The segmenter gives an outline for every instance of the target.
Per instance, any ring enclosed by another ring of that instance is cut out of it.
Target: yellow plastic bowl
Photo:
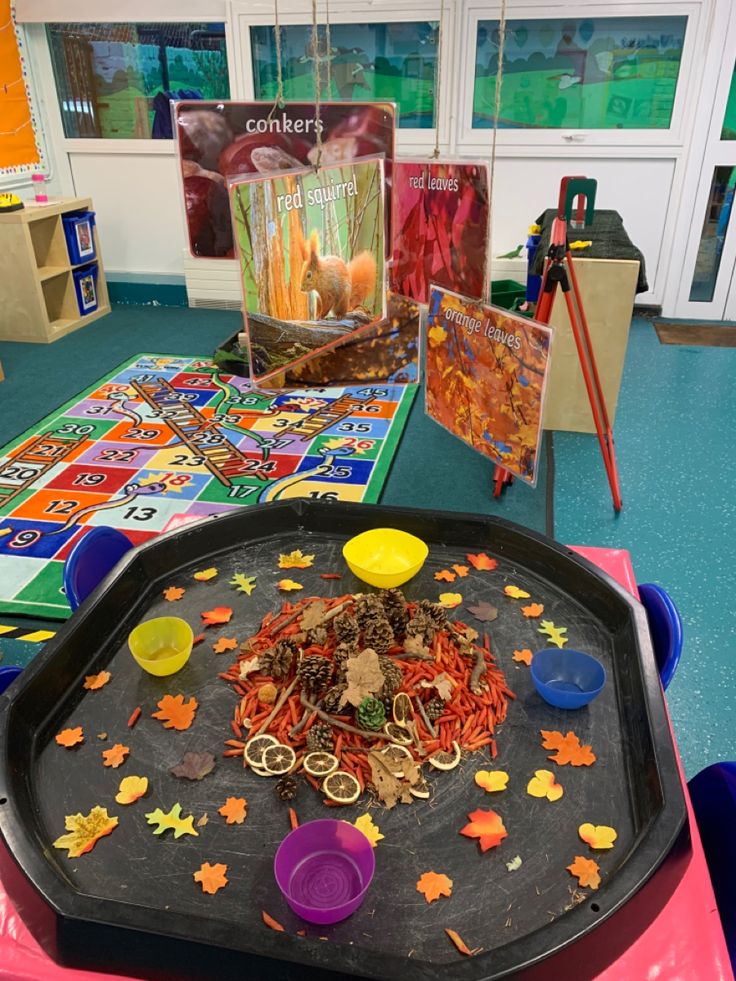
[[[427,557],[429,550],[425,542],[415,536],[400,530],[388,528],[377,528],[365,532],[349,540],[343,547],[343,556],[351,571],[361,580],[371,585],[381,588],[394,588],[408,581],[420,571]]]
[[[166,616],[141,622],[129,635],[128,643],[132,655],[140,667],[150,674],[163,677],[174,674],[186,664],[191,654],[193,642],[193,631],[189,624],[179,617]]]

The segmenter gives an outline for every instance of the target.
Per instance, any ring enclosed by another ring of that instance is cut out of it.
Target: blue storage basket
[[[97,279],[98,275],[98,265],[94,263],[87,266],[81,267],[72,271],[80,316],[88,315],[98,309]]]
[[[64,229],[71,265],[77,265],[89,262],[96,259],[96,249],[94,236],[95,212],[91,211],[81,211],[62,215]]]

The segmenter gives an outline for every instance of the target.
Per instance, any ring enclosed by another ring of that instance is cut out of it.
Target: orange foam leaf
[[[117,743],[102,753],[103,763],[104,767],[118,768],[124,762],[130,751],[128,747],[122,744]]]
[[[188,729],[193,721],[199,704],[195,697],[191,697],[188,702],[184,702],[184,696],[180,694],[176,696],[164,695],[157,704],[160,711],[152,713],[152,717],[162,721],[167,729],[175,729],[181,731]]]
[[[566,868],[572,875],[578,879],[578,882],[581,887],[589,887],[595,890],[599,887],[600,883],[599,866],[594,860],[586,858],[582,856],[576,856],[573,863]]]
[[[454,582],[456,579],[456,575],[452,572],[447,569],[444,569],[439,571],[434,574],[434,579],[437,581],[442,581],[450,583]]]
[[[467,561],[477,570],[482,571],[493,571],[498,565],[497,560],[491,558],[485,553],[479,553],[477,554],[467,554],[466,557]]]
[[[245,798],[227,797],[225,804],[218,809],[218,813],[225,817],[227,824],[241,824],[245,821],[247,814],[247,802]]]
[[[528,649],[516,650],[513,653],[512,658],[514,661],[523,663],[530,666],[532,659],[532,650]]]
[[[544,604],[533,603],[526,606],[521,607],[521,611],[524,616],[528,618],[535,618],[541,615],[544,611]]]
[[[450,897],[452,893],[453,881],[447,876],[433,871],[429,871],[422,874],[415,887],[419,893],[423,894],[427,902],[430,903],[440,898],[441,896]]]
[[[235,649],[237,646],[237,642],[236,638],[228,638],[222,637],[213,646],[213,651],[216,653],[223,653],[227,651]]]
[[[66,748],[71,748],[83,742],[84,738],[82,726],[63,730],[55,736],[55,741],[60,745]]]
[[[478,809],[468,814],[469,822],[460,832],[463,836],[478,839],[482,853],[496,846],[508,835],[501,816],[492,810]]]
[[[177,601],[181,599],[185,593],[185,589],[181,587],[177,587],[171,586],[163,591],[163,595],[166,601],[171,602]]]
[[[454,564],[452,567],[453,571],[461,578],[465,578],[469,573],[469,567],[464,565]]]
[[[232,609],[228,607],[217,607],[211,610],[202,612],[201,617],[206,627],[207,626],[221,624],[225,624],[229,622],[232,616]]]
[[[206,862],[201,865],[199,870],[193,873],[193,877],[196,882],[200,883],[203,892],[213,895],[220,889],[226,886],[229,881],[226,876],[227,869],[227,865],[220,863],[213,865]]]
[[[597,758],[590,745],[582,745],[574,732],[570,731],[564,737],[561,732],[540,730],[542,737],[542,746],[546,749],[552,749],[557,752],[547,758],[560,765],[587,766],[593,765]]]
[[[95,675],[86,676],[83,688],[87,690],[99,690],[111,680],[111,673],[107,671],[102,671]]]

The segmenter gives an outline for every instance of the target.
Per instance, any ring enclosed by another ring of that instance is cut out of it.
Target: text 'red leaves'
[[[600,883],[599,867],[597,863],[591,859],[588,859],[582,856],[576,856],[573,863],[566,868],[572,875],[578,879],[578,882],[581,887],[589,887],[595,890],[599,887]]]
[[[157,703],[159,710],[151,715],[163,722],[165,728],[183,731],[190,727],[194,719],[198,706],[198,700],[193,696],[185,703],[183,695],[172,696],[167,694]]]
[[[83,687],[87,690],[99,690],[111,680],[111,673],[107,671],[102,671],[95,675],[86,676]]]
[[[87,815],[81,813],[65,816],[65,827],[68,833],[55,840],[53,844],[55,848],[68,850],[68,858],[76,858],[91,851],[99,839],[110,834],[118,824],[118,818],[109,816],[105,807],[94,806]]]
[[[460,834],[478,840],[482,853],[496,846],[508,835],[501,816],[492,810],[478,809],[468,815],[469,823],[461,829]]]
[[[438,900],[441,896],[450,897],[452,893],[453,881],[447,876],[433,871],[429,871],[422,874],[416,885],[417,891],[423,895],[428,903]]]
[[[228,865],[220,863],[213,865],[206,862],[201,865],[199,870],[193,873],[193,877],[196,882],[200,883],[203,892],[213,895],[220,889],[226,886],[229,880],[226,876]]]
[[[550,731],[540,730],[542,737],[542,746],[546,749],[552,749],[557,752],[547,758],[560,765],[587,766],[591,765],[597,760],[590,745],[582,745],[574,732],[570,731],[564,736],[558,731]]]
[[[606,850],[612,848],[617,837],[617,833],[614,828],[607,826],[595,826],[590,823],[584,823],[579,826],[578,832],[581,839],[589,845],[592,849],[599,850]]]

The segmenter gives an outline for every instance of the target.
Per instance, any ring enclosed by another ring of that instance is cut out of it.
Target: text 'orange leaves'
[[[612,848],[617,837],[617,833],[614,828],[607,826],[595,826],[590,823],[585,823],[579,826],[578,832],[581,839],[589,845],[592,849],[599,850],[604,850]]]
[[[578,882],[581,887],[589,887],[595,890],[599,887],[600,883],[599,866],[594,860],[586,858],[582,856],[576,856],[573,863],[566,868],[572,875],[578,879]]]
[[[105,686],[111,679],[111,673],[107,671],[102,671],[95,675],[86,676],[83,687],[87,690],[98,690]]]
[[[468,566],[458,564],[454,564],[452,567],[453,571],[461,578],[464,578],[468,576],[469,570]]]
[[[514,661],[530,665],[532,660],[532,651],[529,649],[524,649],[520,650],[514,650],[512,657]]]
[[[441,896],[450,897],[452,893],[453,881],[447,876],[433,871],[429,871],[422,874],[416,885],[417,891],[423,895],[428,903],[438,900]]]
[[[128,747],[122,744],[117,743],[102,753],[103,763],[104,767],[118,768],[124,762],[130,751]]]
[[[493,571],[498,565],[497,560],[491,558],[485,553],[479,553],[477,554],[467,554],[466,558],[470,565],[477,570],[482,571]]]
[[[262,917],[264,924],[273,930],[280,932],[284,932],[284,928],[282,924],[281,924],[267,913],[266,911],[262,911]]]
[[[182,694],[175,696],[165,694],[157,704],[160,711],[152,713],[153,717],[162,721],[167,729],[175,729],[181,731],[188,729],[193,722],[198,706],[197,698],[191,697],[186,703]]]
[[[213,645],[213,651],[218,654],[235,649],[237,646],[237,642],[236,638],[228,638],[222,637]]]
[[[528,618],[535,618],[541,615],[544,611],[544,604],[533,603],[526,606],[521,607],[521,611],[524,616]]]
[[[542,737],[542,748],[556,750],[555,754],[547,757],[560,765],[587,766],[592,765],[597,759],[590,745],[582,745],[574,732],[570,731],[564,736],[558,731],[550,731],[540,730]]]
[[[447,569],[444,569],[439,571],[434,574],[434,579],[437,581],[441,581],[451,583],[455,581],[457,577],[454,573]]]
[[[164,599],[169,602],[179,601],[185,593],[185,589],[181,587],[177,587],[171,586],[164,590],[163,593]]]
[[[217,607],[211,610],[202,612],[201,617],[206,626],[221,624],[225,624],[229,622],[232,616],[232,609],[228,607]]]
[[[193,873],[193,877],[196,882],[200,883],[203,892],[213,895],[220,889],[226,886],[229,881],[226,876],[227,869],[227,865],[220,863],[213,865],[206,862],[201,865],[199,870]]]
[[[60,745],[66,748],[71,748],[83,742],[84,738],[82,726],[63,730],[55,736],[55,741]]]
[[[225,804],[218,809],[218,813],[225,817],[227,824],[241,824],[245,821],[247,814],[247,802],[245,798],[227,797]]]
[[[483,948],[475,948],[471,950],[455,930],[449,928],[445,928],[446,933],[459,952],[467,956],[473,956],[480,952]]]
[[[562,786],[556,782],[555,775],[550,771],[542,769],[536,771],[534,776],[529,782],[527,786],[527,793],[531,796],[538,798],[545,798],[552,802],[558,800],[563,796],[564,790]]]
[[[469,822],[460,832],[463,836],[478,839],[482,853],[496,846],[508,835],[501,816],[492,810],[478,809],[468,814]]]

